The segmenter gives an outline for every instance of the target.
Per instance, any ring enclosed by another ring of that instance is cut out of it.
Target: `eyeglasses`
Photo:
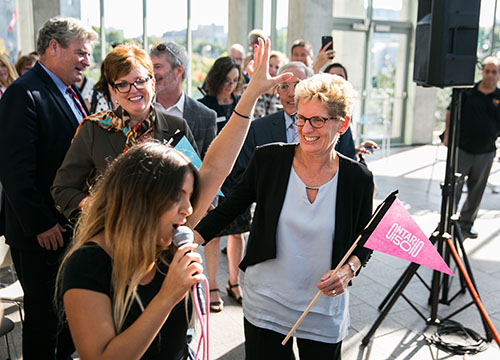
[[[298,82],[292,83],[280,83],[278,86],[278,90],[285,92],[286,92],[291,88],[295,89],[295,88],[300,82],[299,80]]]
[[[343,122],[343,119],[339,117],[333,117],[327,118],[319,116],[315,116],[308,118],[307,118],[300,114],[296,113],[295,116],[296,122],[296,126],[298,127],[302,127],[305,125],[306,121],[309,121],[311,126],[316,129],[322,128],[327,120],[342,120]]]
[[[144,78],[139,78],[135,80],[135,81],[131,83],[127,82],[123,82],[117,83],[112,84],[112,87],[118,91],[120,93],[127,93],[131,91],[131,87],[133,86],[138,90],[140,90],[146,88],[147,84],[151,78],[152,77],[148,77]]]
[[[162,43],[161,43],[154,47],[153,45],[153,49],[155,49],[160,52],[167,51],[174,57],[176,64],[174,64],[174,66],[178,66],[182,64],[181,60],[179,58],[166,44]]]

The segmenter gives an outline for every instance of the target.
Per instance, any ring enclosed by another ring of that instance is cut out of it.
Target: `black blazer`
[[[277,112],[252,121],[251,125],[243,146],[237,159],[230,177],[235,182],[239,182],[251,159],[256,148],[256,147],[276,142],[287,143],[284,111],[281,110]]]
[[[77,120],[67,102],[45,70],[37,63],[34,68],[11,84],[0,101],[0,180],[3,186],[2,209],[1,214],[3,231],[10,246],[23,249],[40,249],[35,236],[51,228],[57,223],[63,224],[67,221],[55,208],[49,189],[54,179],[56,172],[63,160],[78,125]],[[86,111],[86,106],[76,86],[72,85]]]
[[[251,204],[256,201],[256,207],[245,256],[240,266],[243,271],[247,267],[276,257],[276,234],[278,222],[285,197],[296,146],[296,144],[272,144],[257,148],[253,157],[241,181],[223,204],[212,211],[199,223],[196,229],[206,241],[211,240],[222,229]],[[371,217],[374,187],[372,174],[366,167],[339,154],[339,173],[336,208],[334,243],[332,257],[332,270],[337,265],[354,242],[356,237],[363,229]],[[369,258],[372,251],[358,245],[353,253],[365,264]]]

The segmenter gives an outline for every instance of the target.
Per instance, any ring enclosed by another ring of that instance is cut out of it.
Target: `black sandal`
[[[217,313],[222,311],[223,309],[223,301],[221,300],[217,301],[214,301],[209,303],[210,307],[210,312],[212,312]],[[209,291],[210,293],[215,292],[219,292],[219,289],[217,288],[213,289],[210,289]]]
[[[228,296],[233,298],[234,299],[241,305],[243,300],[242,296],[237,297],[235,293],[233,292],[232,288],[239,287],[239,285],[238,283],[234,284],[231,284],[228,280],[228,284],[226,287],[227,292]]]

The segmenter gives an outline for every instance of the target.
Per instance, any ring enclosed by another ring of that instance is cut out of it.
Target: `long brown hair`
[[[194,187],[191,201],[194,205],[197,201],[199,179],[198,172],[185,156],[169,146],[154,142],[149,142],[134,147],[117,158],[109,167],[95,189],[78,222],[72,246],[64,258],[59,271],[58,279],[59,283],[63,267],[70,256],[85,244],[92,241],[99,234],[103,233],[105,246],[113,260],[112,273],[112,303],[113,319],[116,331],[120,332],[139,283],[151,268],[156,259],[165,257],[167,249],[158,247],[160,217],[174,205],[182,188],[187,173],[191,172],[194,177]]]

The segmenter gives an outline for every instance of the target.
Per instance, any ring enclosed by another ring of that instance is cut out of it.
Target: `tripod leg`
[[[448,298],[450,286],[450,277],[446,275],[442,274],[442,291],[441,296],[442,296],[440,301],[441,303],[449,305],[450,303],[449,296]],[[450,264],[450,250],[446,247],[444,250],[444,255],[443,257],[446,263],[446,264]]]
[[[381,311],[383,310],[387,303],[394,295],[394,294],[398,292],[398,290],[401,286],[404,278],[406,278],[411,272],[415,272],[412,269],[412,265],[410,264],[406,269],[405,271],[396,282],[389,292],[380,304],[378,308],[380,312]]]
[[[363,338],[362,343],[363,345],[367,345],[375,332],[387,315],[393,306],[408,284],[415,273],[418,269],[420,265],[412,262],[405,273],[405,278],[401,277],[399,281],[401,282],[397,289],[386,306],[372,326],[365,337]]]
[[[463,243],[463,239],[459,225],[457,220],[453,220],[455,238],[455,242],[457,239],[462,254],[463,262],[465,266],[468,276],[473,287],[479,299],[479,294],[477,291],[477,287],[468,258]],[[493,336],[491,328],[488,325],[487,320],[481,312],[481,317],[487,336],[486,336],[488,341],[491,341]],[[467,279],[461,270],[461,278],[465,283]],[[449,238],[448,243],[452,242]],[[453,251],[453,250],[450,246],[450,250]],[[457,255],[455,257],[459,256],[457,251]]]
[[[453,238],[455,247],[460,246],[461,251],[464,256],[466,256],[465,254],[465,250],[463,245],[463,241],[464,241],[458,221],[452,218],[453,232]],[[461,273],[460,274],[461,292],[465,294],[467,285],[465,279]],[[471,269],[469,264],[468,259],[464,261],[466,266],[469,273],[471,273]],[[474,286],[476,286],[475,282],[473,278],[470,279],[473,281]]]
[[[500,336],[498,333],[484,307],[478,293],[477,294],[476,288],[471,279],[468,272],[465,268],[455,247],[451,239],[448,237],[447,242],[458,266],[468,285],[468,288],[480,312],[487,335],[488,341],[490,341],[494,338],[498,345],[500,346]]]
[[[455,240],[459,239],[458,240],[458,243],[460,247],[462,254],[463,261],[468,273],[474,287],[476,287],[476,284],[472,273],[472,269],[470,265],[470,263],[463,244],[463,237],[458,223],[455,219],[453,222],[455,234]]]

